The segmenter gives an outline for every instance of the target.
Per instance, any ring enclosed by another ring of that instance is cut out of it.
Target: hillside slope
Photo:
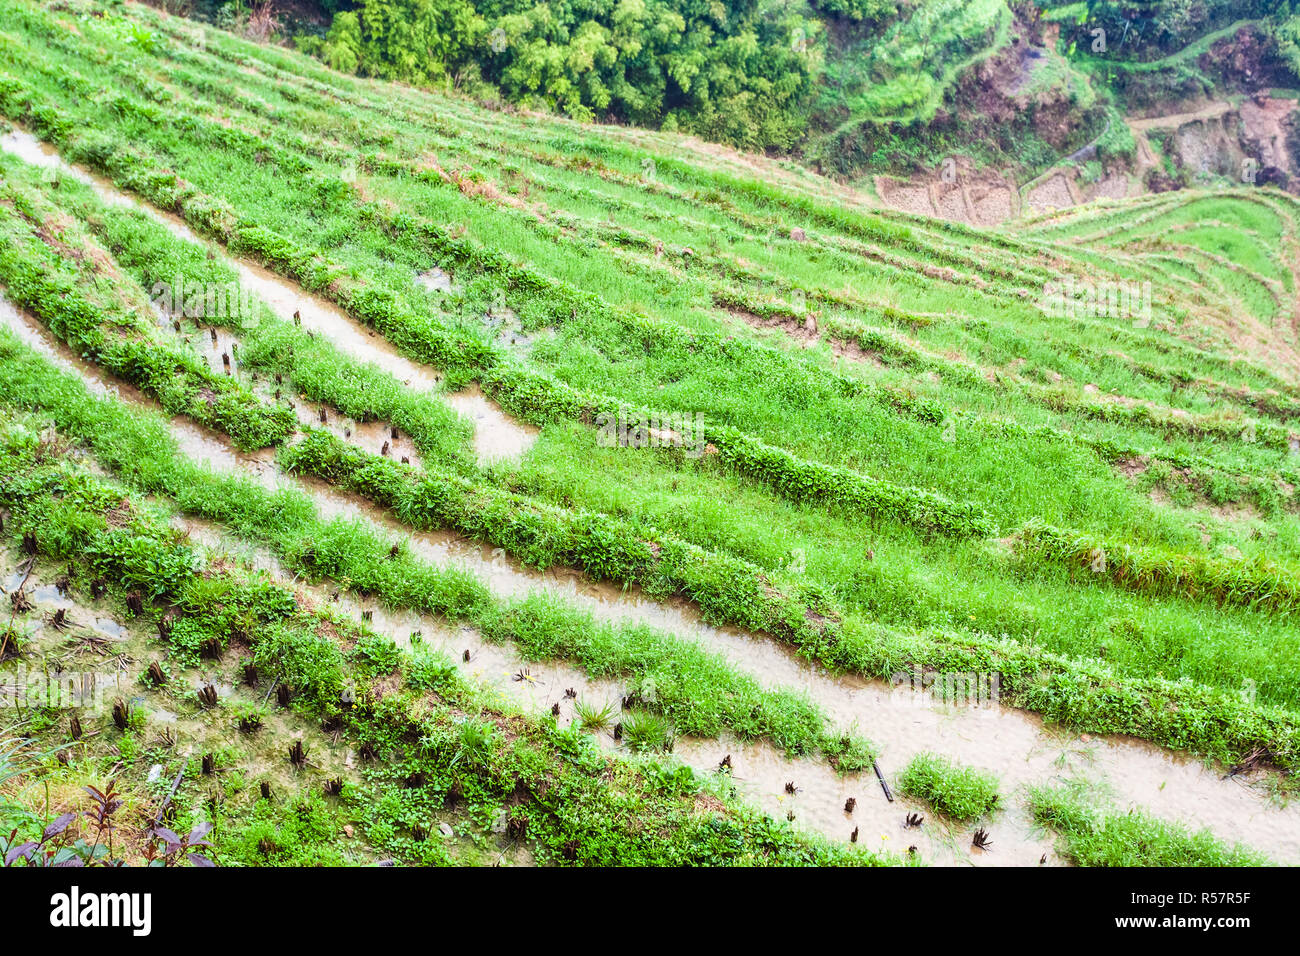
[[[1184,766],[1179,788],[1155,787],[1168,760],[1118,735],[1235,765],[1241,779],[1288,783],[1300,762],[1300,341],[1296,199],[1267,184],[1169,192],[1041,213],[993,230],[897,212],[805,168],[679,136],[478,107],[467,100],[338,73],[303,55],[251,42],[134,4],[10,1],[0,5],[0,114],[14,125],[0,155],[0,281],[16,328],[82,377],[119,383],[122,402],[166,412],[181,443],[164,454],[125,423],[108,438],[100,422],[141,415],[117,404],[98,418],[12,335],[1,342],[0,403],[95,459],[112,482],[272,551],[287,572],[357,596],[359,614],[427,614],[620,696],[640,718],[639,746],[676,751],[703,774],[734,746],[774,748],[753,799],[779,815],[825,799],[815,826],[845,841],[844,786],[866,801],[873,757],[893,773],[927,746],[886,687],[915,675],[997,676],[997,707],[1026,759],[1012,761],[980,723],[932,727],[934,747],[996,773],[1024,763],[1006,819],[1025,863],[1040,859],[1025,789],[1078,770],[1039,717],[1101,744],[1125,799],[1235,842],[1248,815],[1278,859],[1300,860],[1300,818],[1216,771]],[[202,290],[254,287],[261,306],[217,308],[162,294],[178,281]],[[174,453],[249,476],[247,489],[197,491]],[[539,852],[558,863],[580,824],[556,810]],[[788,806],[778,775],[826,771],[841,773]],[[556,682],[537,703],[569,720],[574,706]],[[263,488],[280,482],[310,503],[278,507]],[[461,563],[460,578],[385,561]],[[324,517],[364,516],[363,526],[309,524],[312,506]],[[210,664],[236,672],[236,653]]]

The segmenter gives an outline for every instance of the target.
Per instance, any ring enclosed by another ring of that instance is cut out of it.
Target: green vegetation
[[[702,861],[740,831],[713,834],[688,816],[688,795],[707,805],[726,780],[682,781],[670,752],[698,753],[697,738],[818,759],[845,775],[869,771],[878,748],[826,687],[911,673],[997,675],[1000,701],[1081,733],[1131,735],[1179,751],[1290,777],[1300,763],[1300,491],[1295,262],[1300,261],[1300,203],[1270,186],[1176,192],[1080,207],[990,231],[878,209],[848,188],[772,158],[732,154],[687,137],[485,108],[470,99],[338,73],[302,52],[251,42],[137,5],[17,0],[0,7],[0,115],[16,126],[0,156],[0,293],[22,311],[10,320],[56,354],[53,362],[0,331],[0,407],[28,431],[18,525],[45,528],[41,554],[72,557],[154,606],[140,620],[158,633],[163,700],[121,715],[129,755],[148,747],[153,707],[223,726],[210,756],[234,768],[248,748],[329,747],[306,731],[321,721],[379,758],[265,802],[255,766],[230,771],[239,818],[213,834],[223,862],[486,862],[502,827],[541,861]],[[1025,28],[1004,4],[817,7],[850,22],[837,38],[894,37],[861,80],[866,91],[934,84],[898,108],[939,125],[966,82],[947,68]],[[428,617],[497,645],[484,653],[578,670],[599,690],[547,699],[556,720],[519,716],[462,680],[460,667],[412,636],[410,651],[328,609],[338,593],[370,613]],[[135,495],[247,546],[324,599],[314,607],[174,538],[78,521]],[[646,849],[595,822],[576,837],[560,811],[512,813],[513,775],[535,783],[564,763],[563,799],[606,812],[625,791],[699,842]],[[997,785],[925,755],[901,784],[955,819],[989,813]],[[160,285],[228,289],[266,271],[285,284],[285,297],[241,296],[237,314],[158,306]],[[499,411],[537,434],[521,456],[479,459]],[[771,821],[736,824],[783,862],[821,857]],[[444,838],[431,817],[455,793],[476,837]],[[337,324],[297,323],[292,300],[301,291],[341,311]],[[811,693],[768,680],[782,652],[816,678]],[[634,620],[639,602],[666,605],[681,634]],[[252,666],[264,688],[223,698],[216,686],[240,685],[236,664]],[[374,48],[365,73],[397,77],[405,60]],[[5,644],[26,655],[42,638],[12,627]],[[470,387],[486,412],[477,422],[456,412]],[[620,747],[619,770],[597,771],[600,745]],[[83,377],[122,387],[122,397],[92,395]],[[903,114],[860,103],[889,131]],[[272,678],[293,689],[288,709],[266,692]],[[363,688],[380,688],[373,713],[360,710]],[[1122,122],[1098,147],[1123,150]],[[330,839],[343,825],[365,837],[352,844]],[[76,171],[37,154],[34,136]],[[1150,308],[1122,312],[1135,287]],[[618,621],[588,608],[616,600]],[[288,711],[306,721],[286,743]],[[579,43],[559,27],[544,43]],[[97,474],[66,464],[84,454]]]
[[[480,628],[489,640],[512,643],[531,660],[569,659],[599,677],[626,677],[631,685],[656,688],[651,705],[686,732],[710,737],[726,729],[746,738],[770,737],[777,745],[795,754],[821,752],[847,772],[859,769],[871,759],[871,746],[833,729],[819,709],[795,693],[765,690],[695,644],[642,627],[599,624],[589,615],[539,596],[496,602],[483,583],[461,569],[436,567],[405,553],[392,554],[392,544],[377,531],[343,519],[319,520],[308,496],[292,490],[268,491],[246,478],[217,475],[182,458],[161,422],[152,416],[126,416],[116,401],[91,399],[76,380],[60,373],[0,332],[0,351],[6,361],[0,401],[38,409],[53,416],[58,428],[89,444],[98,459],[144,492],[169,495],[183,512],[225,523],[242,534],[270,545],[283,562],[302,574],[349,583],[358,594],[380,597],[394,606],[464,621]],[[178,654],[192,664],[210,634],[207,625],[175,627],[173,639]],[[268,643],[266,653],[273,661],[293,650]],[[241,613],[232,604],[226,616]]]
[[[506,835],[546,862],[603,865],[870,863],[868,854],[796,836],[789,828],[717,799],[702,813],[694,804],[705,783],[679,773],[668,784],[636,763],[602,754],[585,735],[504,711],[461,680],[442,680],[436,698],[392,678],[405,668],[407,657],[352,623],[320,610],[265,575],[199,564],[194,548],[159,515],[62,457],[24,424],[9,424],[1,437],[0,501],[11,516],[5,531],[19,540],[34,537],[37,556],[56,565],[75,560],[66,588],[79,596],[93,590],[117,613],[142,591],[151,596],[133,613],[141,630],[156,629],[173,666],[188,667],[187,647],[196,637],[237,652],[215,651],[202,681],[216,681],[212,670],[271,680],[292,712],[276,716],[276,735],[297,740],[286,761],[299,793],[277,799],[284,778],[229,736],[225,700],[201,702],[195,733],[209,757],[179,780],[225,771],[224,796],[190,811],[174,792],[158,811],[160,819],[171,805],[175,826],[209,826],[214,858],[223,864],[334,865],[383,852],[412,863],[452,862],[490,840],[487,833],[465,847],[426,842],[436,820],[450,818],[468,833],[484,832],[483,821],[504,816]],[[65,777],[117,760],[116,777],[131,781],[130,802],[148,801],[146,771],[158,750],[148,742],[144,708],[134,708],[139,720],[122,721],[103,743],[74,733],[73,757],[62,764]],[[320,721],[366,747],[374,766],[330,780],[336,758],[318,755]],[[150,704],[192,678],[187,674],[146,692]],[[123,833],[117,853],[131,858],[148,850]],[[358,842],[336,840],[346,820],[358,822]],[[60,729],[32,715],[26,719],[33,735]],[[639,738],[649,743],[657,718],[645,717]],[[252,791],[254,772],[272,789]],[[55,649],[43,646],[24,652],[32,658]],[[6,764],[6,777],[30,772]],[[262,741],[274,733],[269,726],[256,732]],[[172,770],[178,756],[161,754]],[[108,722],[100,712],[82,719]]]
[[[799,108],[808,91],[816,64],[808,49],[817,22],[794,13],[768,12],[755,0],[711,6],[672,0],[553,6],[510,1],[475,5],[461,0],[359,0],[354,9],[336,13],[325,37],[302,36],[297,44],[341,71],[461,90],[484,99],[502,98],[526,108],[547,108],[580,119],[600,118],[690,131],[750,148],[789,147],[797,140],[801,124]]]
[[[898,779],[899,790],[904,794],[925,802],[937,812],[958,821],[965,822],[973,821],[997,809],[999,798],[998,780],[994,775],[980,772],[957,764],[936,754],[922,753],[913,758]]]
[[[1266,856],[1240,846],[1227,847],[1207,831],[1191,832],[1183,825],[1156,819],[1140,811],[1121,813],[1099,807],[1070,787],[1035,789],[1029,797],[1036,821],[1060,833],[1058,848],[1070,861],[1082,866],[1210,867],[1269,865]]]

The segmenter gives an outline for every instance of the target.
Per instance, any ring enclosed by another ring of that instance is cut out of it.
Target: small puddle
[[[26,611],[12,614],[15,628],[34,644],[15,654],[7,654],[0,666],[0,711],[6,706],[4,698],[26,684],[29,693],[42,693],[32,680],[40,674],[64,693],[120,694],[133,680],[125,673],[130,659],[119,656],[120,642],[128,636],[126,626],[107,616],[103,608],[63,593],[49,578],[60,573],[48,560],[29,572],[28,557],[0,547],[0,565],[5,568],[0,584],[7,621],[11,612],[8,596],[21,588],[30,606]],[[61,702],[41,698],[55,707],[81,705],[74,699]]]
[[[440,292],[450,291],[452,287],[451,278],[445,271],[438,267],[434,267],[428,270],[416,274],[415,280],[418,284],[431,291]]]
[[[114,639],[124,639],[127,635],[127,631],[124,625],[117,622],[110,618],[101,618],[97,617],[94,621],[94,628]]]

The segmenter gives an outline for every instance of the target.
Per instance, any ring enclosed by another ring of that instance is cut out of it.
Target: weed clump
[[[675,738],[675,733],[671,723],[663,716],[647,711],[630,711],[621,724],[622,738],[631,749],[637,751],[671,751]]]
[[[1263,854],[1239,845],[1229,847],[1206,830],[1194,832],[1180,824],[1158,819],[1138,810],[1118,812],[1098,804],[1071,785],[1056,787],[1038,787],[1030,791],[1029,802],[1035,821],[1060,833],[1057,850],[1078,866],[1141,867],[1233,867],[1270,865]]]
[[[996,809],[999,798],[997,777],[961,766],[941,756],[930,753],[922,753],[913,758],[898,780],[899,791],[904,794],[926,802],[937,812],[957,821],[973,821]]]

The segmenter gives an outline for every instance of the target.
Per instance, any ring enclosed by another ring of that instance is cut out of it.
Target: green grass
[[[1029,797],[1035,821],[1059,833],[1058,850],[1075,865],[1103,867],[1236,867],[1269,865],[1267,857],[1246,847],[1225,845],[1206,830],[1193,832],[1183,825],[1157,819],[1138,810],[1121,813],[1094,805],[1069,787],[1033,789]]]
[[[225,646],[236,640],[250,651],[253,668],[291,689],[291,712],[280,727],[298,738],[320,722],[373,749],[372,765],[323,798],[313,787],[324,774],[305,765],[293,772],[296,791],[284,802],[246,794],[242,748],[231,741],[216,747],[220,725],[203,730],[215,768],[232,768],[228,794],[194,815],[214,817],[220,833],[213,852],[223,864],[336,865],[355,861],[337,838],[343,820],[357,819],[369,848],[411,863],[453,862],[451,851],[412,836],[418,820],[430,822],[457,808],[457,825],[472,833],[504,811],[512,822],[510,837],[528,843],[541,862],[605,865],[845,864],[878,862],[868,853],[802,836],[723,797],[708,814],[695,811],[695,799],[705,784],[689,773],[663,776],[639,763],[604,754],[583,734],[557,731],[549,720],[522,717],[489,702],[487,695],[462,681],[444,681],[432,704],[425,691],[388,682],[402,670],[403,653],[382,651],[377,636],[306,602],[262,572],[249,573],[197,560],[192,546],[168,527],[166,517],[40,444],[29,428],[10,423],[1,434],[0,499],[8,511],[7,535],[35,535],[37,554],[57,564],[80,559],[67,590],[81,593],[99,580],[118,602],[132,589],[150,595],[140,614],[168,648],[177,643],[173,664],[185,667],[187,639],[199,633]],[[145,736],[144,708],[135,707],[136,720],[114,732],[114,774],[142,790],[151,758],[136,748]],[[642,715],[633,733],[644,747],[668,724],[656,715]],[[242,802],[247,812],[226,815],[226,800]],[[233,654],[212,666],[243,670]],[[219,721],[224,707],[220,701],[205,711]],[[318,760],[313,736],[306,757]],[[189,766],[191,780],[203,774]]]
[[[89,443],[97,459],[139,489],[169,496],[182,512],[224,523],[240,534],[269,545],[286,566],[310,576],[345,582],[360,594],[378,596],[394,606],[444,616],[478,626],[489,640],[513,643],[528,659],[573,661],[595,676],[629,679],[630,684],[656,686],[655,709],[673,719],[683,731],[712,737],[726,729],[745,737],[766,737],[796,755],[820,752],[847,771],[861,768],[861,754],[873,748],[830,726],[824,712],[801,695],[783,690],[770,691],[692,642],[637,625],[612,625],[595,622],[589,614],[541,596],[508,601],[494,600],[483,583],[465,570],[435,567],[406,553],[391,554],[392,543],[379,531],[345,519],[321,520],[307,495],[287,488],[271,493],[247,478],[217,475],[182,458],[158,418],[127,416],[113,399],[93,400],[80,384],[19,347],[7,352],[2,401],[34,405],[53,414],[60,427]],[[190,638],[183,628],[174,635],[177,643],[193,661],[206,631],[199,627]],[[265,650],[272,658],[288,649]]]
[[[580,698],[575,704],[575,711],[583,731],[599,732],[604,731],[612,727],[614,715],[616,712],[614,704],[607,702],[599,703]]]
[[[121,12],[156,38],[143,47],[100,22],[94,0],[48,6],[17,0],[0,8],[0,113],[127,194],[185,222],[201,241],[183,241],[142,213],[106,205],[75,179],[0,157],[0,282],[40,324],[94,367],[243,448],[275,448],[275,465],[366,498],[410,531],[443,530],[482,542],[532,568],[608,582],[784,644],[825,670],[879,679],[916,667],[1001,673],[1004,702],[1091,733],[1126,733],[1179,750],[1234,761],[1263,746],[1286,771],[1299,761],[1300,652],[1294,620],[1300,559],[1300,471],[1289,445],[1300,415],[1292,325],[1300,204],[1271,188],[1197,190],[1094,205],[991,231],[880,210],[832,181],[763,157],[736,160],[677,136],[485,110],[464,99],[341,76],[302,56],[213,31],[196,46],[193,25],[143,6]],[[317,517],[307,497],[205,472],[182,459],[157,420],[96,399],[4,336],[0,399],[76,439],[116,481],[269,547],[290,572],[473,627],[531,660],[562,660],[592,676],[656,690],[635,706],[633,739],[655,752],[675,733],[763,740],[853,773],[870,763],[871,743],[832,725],[815,700],[761,682],[691,641],[632,624],[608,625],[557,599],[500,600],[472,575],[418,561],[395,535]],[[470,450],[470,426],[442,403],[257,306],[257,325],[227,324],[240,339],[240,371],[216,375],[148,311],[148,289],[178,272],[209,283],[233,281],[232,257],[248,260],[334,303],[362,328],[437,375],[448,392],[470,384],[541,433],[524,458],[480,468]],[[360,420],[390,422],[413,437],[423,459],[410,468],[286,417],[276,387]],[[944,57],[916,59],[917,27],[943,4],[927,4],[897,25],[895,76],[926,74],[943,86],[945,63],[988,52],[990,4],[941,24]],[[1064,280],[1151,282],[1153,319],[1053,316],[1037,306],[1046,283]],[[701,415],[704,449],[608,447],[599,423],[617,412]],[[422,807],[385,797],[383,845],[435,863],[443,857],[409,832]],[[272,630],[261,654],[293,665],[314,696],[312,648]],[[445,662],[420,656],[404,668],[414,686],[439,694]],[[202,627],[173,639],[177,660],[200,659]],[[430,292],[414,277],[437,266],[453,287]],[[374,647],[345,668],[378,669],[387,653]],[[514,340],[498,331],[507,308],[517,324]],[[200,398],[207,387],[226,399],[216,411]]]
[[[976,820],[996,810],[999,802],[999,784],[996,776],[968,768],[933,753],[922,753],[915,756],[898,778],[898,789],[903,794],[925,802],[937,812],[956,821],[969,822]]]

